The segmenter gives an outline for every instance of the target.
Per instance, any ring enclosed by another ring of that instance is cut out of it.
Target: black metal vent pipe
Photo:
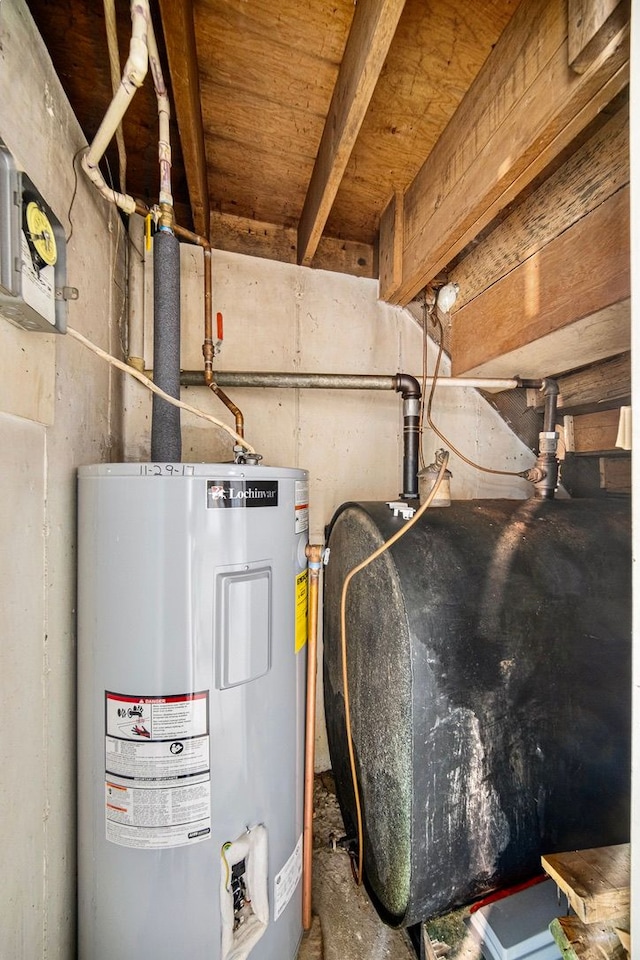
[[[403,400],[403,489],[401,495],[402,499],[414,499],[419,497],[418,478],[418,461],[420,437],[420,410],[421,388],[417,379],[407,374],[398,374],[395,378],[396,383],[395,388],[397,392],[401,393]]]
[[[154,238],[154,383],[169,395],[179,399],[180,391],[180,243],[172,232],[161,229]],[[180,462],[181,456],[180,410],[155,394],[153,398],[151,439],[151,460],[162,462]]]

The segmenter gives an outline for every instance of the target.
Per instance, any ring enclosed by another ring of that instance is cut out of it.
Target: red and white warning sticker
[[[105,697],[105,804],[107,840],[125,846],[151,849],[185,845],[207,838],[211,831],[210,808],[209,691],[162,697],[131,696],[107,691]]]

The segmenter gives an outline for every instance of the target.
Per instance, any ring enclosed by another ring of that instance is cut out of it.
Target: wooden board
[[[576,73],[583,73],[594,61],[610,41],[629,19],[630,7],[630,0],[568,0],[569,28],[569,64]]]
[[[211,243],[216,248],[232,252],[290,263],[296,263],[297,232],[294,228],[213,211],[211,215]],[[322,237],[312,263],[315,268],[370,278],[376,276],[376,266],[373,246],[327,237]]]
[[[542,857],[542,867],[566,895],[578,918],[584,923],[598,923],[628,915],[630,908],[630,844],[621,845],[548,855]]]
[[[523,0],[493,51],[433,151],[405,193],[403,283],[393,300],[405,304],[499,214],[591,121],[603,107],[613,99],[628,82],[628,30],[616,37],[592,66],[580,76],[568,68],[566,7],[563,0]]]
[[[614,458],[601,457],[599,461],[600,479],[600,487],[610,493],[625,494],[631,494],[632,490],[631,459],[630,455],[622,455]]]
[[[213,210],[289,227],[298,222],[354,12],[353,0],[334,0],[302,4],[289,0],[282,0],[276,6],[269,0],[233,0],[213,4],[204,0],[193,0],[208,171],[209,193]]]
[[[616,934],[609,926],[599,923],[587,925],[574,916],[557,918],[550,924],[550,930],[563,955],[564,960],[626,960],[626,955]]]
[[[630,287],[629,210],[629,191],[626,186],[464,307],[453,316],[452,339],[452,375],[478,372],[492,360],[500,358],[629,298]],[[575,345],[571,356],[557,356],[555,363],[558,372],[596,360],[592,355],[581,355],[581,347],[590,348],[587,339]],[[611,344],[611,353],[621,351]],[[523,369],[510,371],[526,375]]]
[[[399,287],[402,280],[402,224],[403,202],[402,193],[398,190],[385,209],[380,220],[379,295],[380,300],[388,300]]]
[[[616,450],[615,442],[617,437],[619,418],[619,408],[610,410],[570,417],[565,417],[565,432],[567,452],[592,454],[602,452]],[[567,420],[571,420],[570,429],[567,424]]]
[[[625,105],[557,170],[449,272],[449,280],[458,283],[460,289],[456,305],[458,310],[489,286],[500,279],[578,221],[629,182],[629,129],[628,106]],[[381,239],[381,250],[385,247]]]

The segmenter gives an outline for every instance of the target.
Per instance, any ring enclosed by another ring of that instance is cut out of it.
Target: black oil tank
[[[364,858],[366,882],[381,915],[393,925],[410,925],[540,872],[540,854],[628,841],[630,812],[631,598],[630,510],[626,500],[597,501],[456,501],[450,508],[430,509],[404,537],[351,581],[347,602],[348,671],[356,761],[364,814]],[[340,644],[340,595],[345,575],[405,523],[380,502],[343,504],[331,523],[325,586],[324,669],[325,706],[332,763],[347,833],[355,834],[355,811],[345,736]]]

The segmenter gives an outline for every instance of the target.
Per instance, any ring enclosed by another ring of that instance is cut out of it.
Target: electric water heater
[[[133,463],[89,466],[79,470],[78,746],[79,750],[79,960],[177,960],[294,960],[301,935],[302,791],[303,779],[308,503],[308,474],[300,470],[229,464]]]

